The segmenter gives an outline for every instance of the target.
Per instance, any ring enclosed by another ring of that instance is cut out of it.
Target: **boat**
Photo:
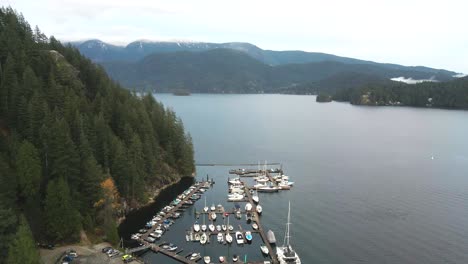
[[[252,235],[250,231],[246,231],[245,233],[245,237],[248,243],[250,243],[252,240]]]
[[[245,208],[246,211],[251,211],[252,209],[252,204],[250,203],[246,203]]]
[[[258,204],[259,202],[259,197],[257,192],[255,192],[252,196],[252,201],[253,199],[254,203]]]
[[[258,190],[256,191],[261,192],[278,192],[279,188],[274,186],[264,186],[256,189]]]
[[[140,234],[136,233],[138,234],[133,234],[131,235],[131,239],[136,240],[140,239],[141,234]]]
[[[196,241],[200,241],[200,234],[198,233],[196,233],[194,237],[195,242]]]
[[[212,261],[211,260],[210,256],[204,256],[203,259],[204,259],[204,263],[208,264]]]
[[[208,237],[206,233],[203,233],[200,237],[200,242],[202,245],[206,244],[206,243],[208,239]]]
[[[218,204],[217,206],[217,210],[222,211],[223,207],[221,204]]]
[[[215,228],[216,227],[212,224],[210,224],[209,227],[208,227],[211,232],[214,232]]]
[[[208,212],[209,208],[206,204],[206,196],[205,199],[205,205],[203,209],[203,210],[205,213]]]
[[[231,243],[232,243],[233,238],[232,237],[228,232],[225,237],[226,242],[230,244]]]
[[[253,178],[256,180],[254,181],[257,181],[259,183],[265,183],[269,181],[269,178],[265,176],[261,176]]]
[[[271,230],[270,229],[267,233],[267,237],[268,241],[270,244],[274,244],[276,243],[276,239],[273,231]]]
[[[217,236],[217,240],[219,243],[223,243],[224,242],[223,235],[222,233],[218,233]]]
[[[241,183],[240,178],[235,178],[233,179],[228,179],[228,183],[234,185],[238,185],[242,184],[242,181]]]
[[[200,226],[197,221],[196,221],[193,227],[195,232],[199,232],[200,230]]]
[[[262,213],[262,206],[261,205],[257,205],[256,208],[257,213],[260,214]]]
[[[290,204],[289,202],[288,212],[288,216],[286,225],[286,229],[284,241],[282,246],[276,248],[276,253],[280,264],[299,264],[302,262],[301,261],[297,253],[295,252],[290,244],[290,233],[289,235],[290,230],[289,225],[290,227]]]
[[[202,226],[201,224],[201,229],[204,233],[207,229],[207,225],[203,224]]]
[[[222,230],[225,231],[227,230],[227,226],[224,224],[222,225],[221,226]]]
[[[249,211],[246,215],[246,221],[249,222],[252,220],[252,215]]]
[[[215,211],[216,208],[214,204],[212,204],[210,208],[211,211]]]
[[[259,229],[258,228],[257,222],[256,224],[255,221],[252,225],[252,228],[255,230]]]
[[[229,231],[233,231],[234,228],[233,225],[228,225],[228,229]]]
[[[228,195],[228,200],[231,201],[240,201],[244,199],[244,195],[236,193]]]
[[[236,218],[240,219],[241,217],[241,212],[242,211],[238,210],[236,212]]]
[[[162,249],[168,250],[169,251],[173,251],[177,250],[178,247],[175,245],[171,243],[169,244],[162,245]]]
[[[240,245],[244,243],[244,238],[241,232],[240,231],[236,231],[235,236],[237,244],[239,244]]]
[[[262,183],[258,183],[254,185],[253,184],[253,188],[257,190],[260,188],[268,186],[267,185]]]
[[[216,229],[219,233],[222,229],[220,225],[217,225],[216,228]]]
[[[201,257],[200,253],[192,253],[189,257],[189,259],[193,261],[197,260]]]
[[[216,219],[217,216],[215,212],[211,212],[211,218],[212,220],[216,220]]]
[[[220,256],[219,259],[220,263],[224,263],[225,259],[224,256]]]
[[[270,254],[269,253],[268,247],[266,245],[262,244],[260,247],[262,253],[266,255]]]
[[[237,255],[235,253],[233,256],[233,262],[237,262],[239,259]]]

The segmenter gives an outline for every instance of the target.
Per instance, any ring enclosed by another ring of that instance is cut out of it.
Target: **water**
[[[193,137],[197,163],[254,163],[261,161],[282,162],[286,174],[291,176],[296,183],[292,190],[273,194],[261,194],[260,199],[264,210],[262,222],[266,229],[272,229],[281,245],[287,215],[287,204],[290,199],[292,219],[291,243],[300,255],[304,263],[468,263],[468,139],[468,112],[447,110],[398,107],[375,107],[353,106],[347,103],[315,103],[315,96],[269,95],[195,95],[183,97],[157,93],[156,98],[176,111]],[[245,246],[241,249],[222,247],[215,242],[203,248],[193,243],[185,243],[183,231],[194,221],[193,212],[187,212],[163,239],[179,244],[188,251],[196,250],[216,258],[221,255],[246,253],[251,260],[261,257],[259,246]],[[208,203],[230,205],[225,200],[227,172],[230,167],[197,167],[198,177],[213,176],[217,182],[214,189],[206,194]],[[144,258],[152,263],[175,263],[159,254],[147,253]],[[195,206],[201,210],[204,202],[203,197]],[[135,225],[133,232],[141,227]],[[254,237],[255,244],[260,237]]]

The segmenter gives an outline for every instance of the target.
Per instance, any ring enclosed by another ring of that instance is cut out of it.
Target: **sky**
[[[248,42],[256,45],[263,49],[280,50],[299,50],[329,53],[337,55],[381,62],[394,63],[411,66],[422,65],[435,68],[441,68],[468,74],[468,17],[465,12],[468,8],[468,0],[307,0],[303,1],[245,0],[228,1],[222,0],[124,0],[0,0],[1,5],[10,6],[22,13],[32,26],[38,25],[42,31],[63,41],[96,39],[115,44],[124,45],[135,40],[171,40],[213,42]]]

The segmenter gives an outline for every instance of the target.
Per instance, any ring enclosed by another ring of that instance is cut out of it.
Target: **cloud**
[[[411,78],[406,78],[402,76],[400,77],[391,78],[392,81],[402,82],[404,83],[411,84],[415,84],[425,82],[438,82],[433,75],[430,79],[414,79],[410,77]]]
[[[455,78],[462,78],[468,76],[467,74],[462,73],[458,73],[452,76]]]

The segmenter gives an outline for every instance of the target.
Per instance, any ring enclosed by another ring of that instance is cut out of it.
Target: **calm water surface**
[[[193,137],[197,163],[254,163],[261,161],[282,162],[285,172],[297,183],[292,190],[273,194],[264,194],[259,197],[264,210],[262,221],[266,229],[274,230],[278,241],[282,241],[287,214],[287,203],[291,201],[292,227],[292,244],[306,263],[468,263],[468,112],[433,109],[353,106],[347,103],[315,103],[315,96],[269,95],[194,95],[186,97],[155,93],[156,98],[176,111]],[[193,209],[187,211],[165,236],[164,240],[175,242],[187,251],[197,251],[217,259],[219,255],[247,254],[248,261],[261,258],[259,237],[254,237],[254,245],[241,248],[221,246],[212,237],[212,243],[205,247],[185,242],[184,230],[195,221]],[[231,209],[233,205],[225,201],[229,167],[197,167],[197,177],[213,176],[217,183],[206,195],[208,205],[220,203]],[[126,227],[120,230],[124,236],[139,229],[158,208],[152,208],[138,216],[130,217]],[[167,258],[150,252],[143,256],[150,263],[175,263]],[[204,205],[203,197],[195,206],[200,210]],[[244,225],[243,220],[232,224]]]

